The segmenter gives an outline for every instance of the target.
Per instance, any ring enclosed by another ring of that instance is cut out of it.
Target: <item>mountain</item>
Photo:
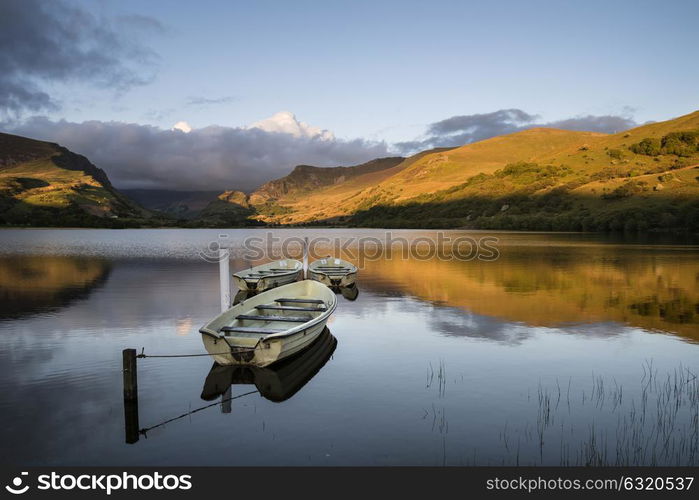
[[[346,203],[340,207],[339,203],[393,176],[427,153],[426,151],[410,158],[392,157],[378,159],[360,165],[348,167],[331,167],[325,168],[305,166],[297,166],[291,174],[283,178],[266,183],[249,196],[249,201],[256,211],[258,220],[270,223],[295,223],[329,219],[351,213],[362,207],[357,204]]]
[[[198,215],[197,221],[200,225],[217,227],[226,226],[230,227],[256,225],[262,225],[264,224],[251,218],[256,213],[249,203],[247,194],[241,191],[232,190],[222,193],[215,200],[210,202]]]
[[[699,111],[672,120],[648,124],[616,134],[535,128],[458,147],[424,151],[407,158],[397,157],[380,158],[360,165],[322,168],[301,164],[283,178],[268,182],[250,194],[232,190],[216,195],[212,192],[169,192],[158,190],[131,190],[127,193],[157,213],[144,209],[113,187],[105,173],[86,158],[58,145],[7,134],[0,134],[0,224],[121,227],[133,225],[202,227],[239,226],[267,224],[337,224],[368,227],[512,229],[531,230],[569,230],[686,231],[699,232]]]
[[[258,205],[282,198],[289,199],[312,191],[321,188],[344,183],[356,177],[393,168],[405,159],[401,157],[387,157],[373,160],[357,166],[319,167],[307,165],[297,165],[292,172],[285,177],[266,183],[252,193],[250,198],[251,204]]]
[[[0,133],[0,224],[14,224],[40,226],[95,226],[118,227],[130,219],[148,217],[149,213],[120,193],[112,186],[105,172],[94,165],[86,158],[54,143],[45,142],[14,135]]]
[[[346,223],[351,225],[377,227],[455,227],[554,230],[628,230],[699,229],[699,111],[672,120],[649,124],[616,134],[571,131],[546,128],[535,128],[454,148],[422,152],[379,172],[364,172],[350,178],[298,188],[288,181],[289,177],[268,183],[259,190],[263,195],[259,199],[254,192],[249,198],[260,219],[272,223]]]
[[[219,191],[178,191],[151,189],[120,189],[120,192],[138,203],[143,207],[149,210],[162,213],[163,215],[179,219],[192,219],[197,217],[202,210],[206,208],[208,204],[217,199],[220,193]]]

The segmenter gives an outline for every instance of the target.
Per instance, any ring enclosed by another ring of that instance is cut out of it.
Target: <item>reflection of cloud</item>
[[[183,336],[188,335],[191,331],[193,326],[193,322],[191,317],[180,319],[176,320],[176,325],[175,327],[177,335]]]
[[[430,326],[436,331],[444,335],[487,340],[513,345],[520,344],[532,335],[532,328],[516,323],[505,322],[495,318],[476,314],[455,308],[443,307],[435,307],[430,319]]]

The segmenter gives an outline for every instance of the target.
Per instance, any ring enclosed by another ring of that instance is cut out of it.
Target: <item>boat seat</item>
[[[289,272],[293,271],[297,271],[300,269],[292,268],[272,268],[269,270],[278,272],[280,271]]]
[[[310,307],[288,306],[270,305],[260,305],[256,306],[256,309],[261,310],[279,310],[298,311],[317,312],[321,312],[326,311],[326,307],[316,308]]]
[[[242,314],[235,317],[239,320],[253,320],[270,321],[293,322],[297,322],[301,323],[309,321],[314,318],[310,316],[286,316],[264,315],[254,315]]]
[[[277,333],[285,331],[284,329],[277,329],[257,327],[223,326],[220,330],[221,332],[232,333],[243,333],[266,334]]]
[[[296,303],[305,303],[324,304],[323,300],[317,299],[311,299],[289,298],[278,298],[280,299],[275,299],[275,302],[279,302],[279,303],[283,302]]]

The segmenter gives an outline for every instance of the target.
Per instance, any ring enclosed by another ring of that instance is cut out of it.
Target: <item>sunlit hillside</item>
[[[105,172],[95,166],[86,158],[58,145],[8,134],[0,134],[0,223],[38,226],[45,225],[112,226],[119,223],[118,219],[148,216],[147,212],[113,188]]]
[[[615,134],[607,134],[536,128],[451,149],[423,152],[404,161],[392,168],[306,191],[301,196],[294,188],[265,201],[268,207],[259,210],[261,220],[278,223],[348,223],[361,226],[418,227],[461,227],[521,229],[585,230],[648,229],[693,229],[699,215],[699,111],[673,120],[650,124]]]

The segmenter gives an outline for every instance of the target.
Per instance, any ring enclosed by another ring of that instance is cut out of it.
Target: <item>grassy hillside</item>
[[[277,195],[274,199],[260,198],[258,193],[275,180],[251,194],[250,201],[258,213],[257,218],[265,222],[282,224],[332,220],[337,221],[360,210],[370,207],[371,196],[367,194],[387,179],[391,179],[403,170],[408,168],[425,156],[434,152],[449,151],[445,148],[420,153],[406,159],[400,157],[381,159],[384,168],[378,169],[373,168],[367,169],[362,168],[374,162],[354,167],[339,167],[319,170],[333,170],[337,173],[332,176],[335,180],[323,186],[310,187],[308,183],[303,189],[290,189]],[[346,169],[355,169],[352,176],[347,177],[341,174]]]
[[[289,175],[282,178],[268,182],[251,194],[250,202],[255,205],[260,205],[283,198],[287,200],[294,199],[320,188],[327,187],[346,182],[363,175],[387,170],[401,163],[405,159],[401,157],[388,157],[376,159],[360,165],[347,167],[342,166],[325,168],[306,165],[297,165]]]
[[[104,171],[94,166],[86,158],[56,144],[0,133],[0,224],[43,226],[95,226],[118,227],[133,219],[147,217],[148,213],[113,188]]]
[[[462,227],[508,229],[571,230],[699,230],[699,116],[699,111],[673,120],[650,124],[616,134],[607,134],[538,128],[486,140],[456,148],[421,153],[375,175],[367,174],[331,186],[319,187],[301,197],[288,194],[276,198],[276,212],[261,214],[267,222],[300,223],[338,221],[360,226],[415,227]]]

